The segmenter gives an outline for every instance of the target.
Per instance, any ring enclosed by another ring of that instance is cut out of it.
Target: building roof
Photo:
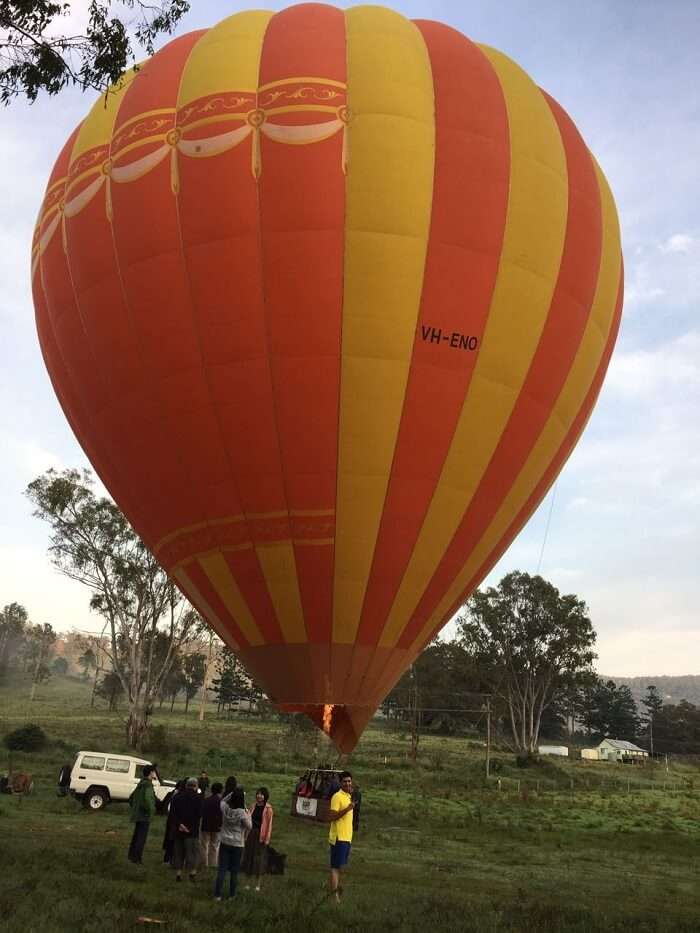
[[[606,738],[599,744],[602,745],[606,743],[614,748],[621,750],[644,752],[645,750],[628,741],[609,738]]]

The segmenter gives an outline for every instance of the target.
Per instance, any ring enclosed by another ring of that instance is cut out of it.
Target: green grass
[[[212,874],[192,885],[175,885],[171,871],[161,862],[162,819],[153,821],[143,871],[127,863],[125,855],[131,830],[124,805],[114,805],[97,814],[85,811],[74,799],[55,797],[56,772],[79,747],[124,751],[122,715],[89,706],[90,687],[73,679],[56,679],[42,688],[30,708],[25,681],[0,688],[0,733],[30,721],[42,725],[52,744],[39,754],[13,753],[12,767],[33,773],[36,791],[29,798],[0,797],[0,916],[6,933],[94,933],[140,929],[139,916],[167,920],[167,931],[402,931],[485,931],[518,933],[608,933],[631,929],[641,933],[696,933],[700,928],[700,772],[696,766],[636,768],[603,763],[551,761],[520,771],[505,750],[497,755],[501,767],[487,788],[483,780],[483,748],[468,740],[422,737],[417,765],[408,759],[408,739],[379,726],[371,727],[348,762],[363,790],[362,826],[355,841],[341,906],[325,898],[327,848],[325,827],[293,819],[288,812],[293,779],[314,759],[314,736],[291,739],[284,726],[246,718],[218,722],[210,709],[202,725],[195,710],[158,711],[154,721],[167,726],[169,751],[155,755],[165,776],[179,777],[206,767],[215,779],[233,772],[249,790],[266,783],[275,809],[273,845],[288,855],[288,873],[282,878],[270,878],[262,895],[242,891],[234,903],[212,903]]]

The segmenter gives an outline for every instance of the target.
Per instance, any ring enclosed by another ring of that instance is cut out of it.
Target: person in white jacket
[[[222,901],[224,883],[226,874],[230,874],[230,886],[229,897],[235,897],[238,875],[245,843],[246,834],[252,827],[251,817],[245,808],[245,801],[243,788],[237,786],[231,793],[223,798],[221,802],[222,824],[220,836],[219,859],[214,896],[217,901]]]

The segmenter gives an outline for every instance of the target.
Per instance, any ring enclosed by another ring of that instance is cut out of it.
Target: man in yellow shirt
[[[341,789],[332,796],[330,803],[329,819],[331,823],[329,834],[330,850],[330,891],[332,896],[339,901],[339,882],[340,872],[347,864],[349,860],[353,831],[352,774],[345,770],[340,776]]]

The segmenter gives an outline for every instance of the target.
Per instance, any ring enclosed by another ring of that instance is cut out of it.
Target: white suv
[[[146,760],[125,755],[88,751],[79,751],[73,765],[65,765],[59,773],[58,786],[59,795],[70,794],[82,800],[85,806],[92,810],[99,810],[112,801],[127,801],[143,775],[143,766],[152,763]],[[159,775],[153,784],[158,810],[166,805],[175,787],[175,781],[162,781]]]

